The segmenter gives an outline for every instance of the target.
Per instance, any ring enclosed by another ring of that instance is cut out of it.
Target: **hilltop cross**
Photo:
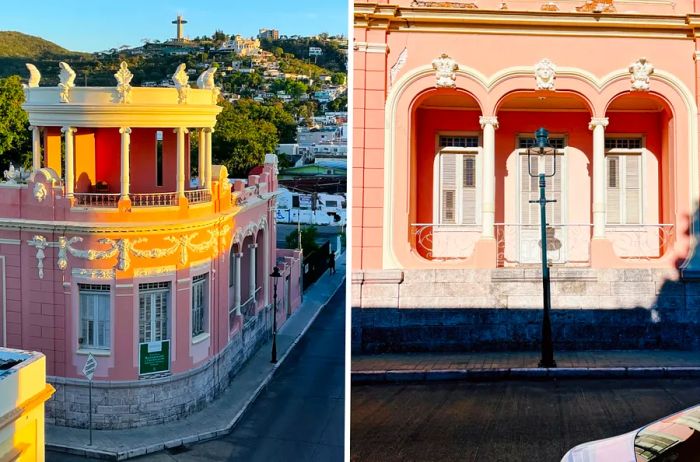
[[[183,25],[187,23],[187,21],[182,18],[182,15],[177,15],[177,16],[176,20],[172,21],[172,24],[177,24],[177,35],[176,37],[178,42],[180,42],[184,40],[183,35]]]

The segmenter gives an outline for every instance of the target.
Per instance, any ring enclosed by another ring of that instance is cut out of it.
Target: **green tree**
[[[213,151],[216,155],[215,161],[226,166],[229,172],[235,177],[245,177],[252,168],[263,163],[265,154],[274,152],[279,139],[275,125],[266,120],[251,118],[245,109],[239,104],[234,105],[224,101],[222,111],[218,118],[212,141],[213,145]]]
[[[302,247],[305,255],[308,255],[319,248],[318,244],[316,242],[318,235],[318,231],[315,225],[301,227],[301,233]],[[285,237],[285,241],[287,248],[294,249],[298,248],[298,231],[294,230]]]
[[[24,101],[24,94],[20,78],[16,75],[0,79],[0,165],[3,171],[11,162],[17,166],[22,165],[28,168],[31,164],[31,138],[28,129],[29,122],[27,113],[21,107]]]

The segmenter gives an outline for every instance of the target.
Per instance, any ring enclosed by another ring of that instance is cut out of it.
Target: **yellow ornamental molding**
[[[192,243],[192,240],[196,238],[199,233],[195,233],[188,235],[182,235],[177,237],[169,236],[164,239],[172,243],[180,248],[180,263],[184,265],[188,260],[188,250],[200,253],[213,249],[217,243],[218,237],[216,231],[208,230],[210,236],[208,240],[202,243],[196,244]]]

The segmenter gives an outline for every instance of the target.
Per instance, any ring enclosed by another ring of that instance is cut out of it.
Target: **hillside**
[[[0,57],[5,58],[21,58],[34,59],[51,56],[55,57],[60,56],[76,56],[81,54],[70,51],[42,38],[13,31],[0,31]]]

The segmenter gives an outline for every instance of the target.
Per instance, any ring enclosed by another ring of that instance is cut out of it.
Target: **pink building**
[[[552,167],[552,157],[528,163],[527,149],[534,141],[533,132],[540,127],[548,129],[557,160],[557,174],[547,182],[548,210],[549,261],[552,268],[555,339],[559,347],[618,348],[653,347],[700,348],[694,262],[688,258],[693,249],[699,192],[697,85],[699,76],[696,3],[651,3],[643,1],[453,1],[382,0],[355,4],[353,183],[353,343],[355,351],[534,348],[538,342],[541,303],[539,205],[528,202],[539,197],[537,181],[527,172]]]
[[[0,188],[0,340],[3,346],[40,351],[46,355],[48,379],[57,389],[47,406],[47,421],[56,425],[83,426],[87,423],[87,382],[81,372],[90,352],[97,360],[93,389],[95,428],[126,428],[174,420],[203,407],[229,385],[230,378],[271,333],[273,305],[272,268],[279,266],[277,324],[281,326],[299,305],[299,255],[293,251],[277,251],[273,210],[277,186],[277,156],[268,155],[261,173],[230,184],[225,166],[212,165],[211,136],[220,107],[216,105],[218,90],[207,70],[198,80],[198,88],[189,88],[183,64],[172,78],[177,88],[131,88],[131,74],[123,63],[113,88],[73,87],[74,72],[63,62],[59,87],[39,87],[39,73],[33,70],[26,91],[25,106],[33,131],[33,170],[30,175],[10,170]],[[199,187],[191,187],[190,139],[198,137]]]

